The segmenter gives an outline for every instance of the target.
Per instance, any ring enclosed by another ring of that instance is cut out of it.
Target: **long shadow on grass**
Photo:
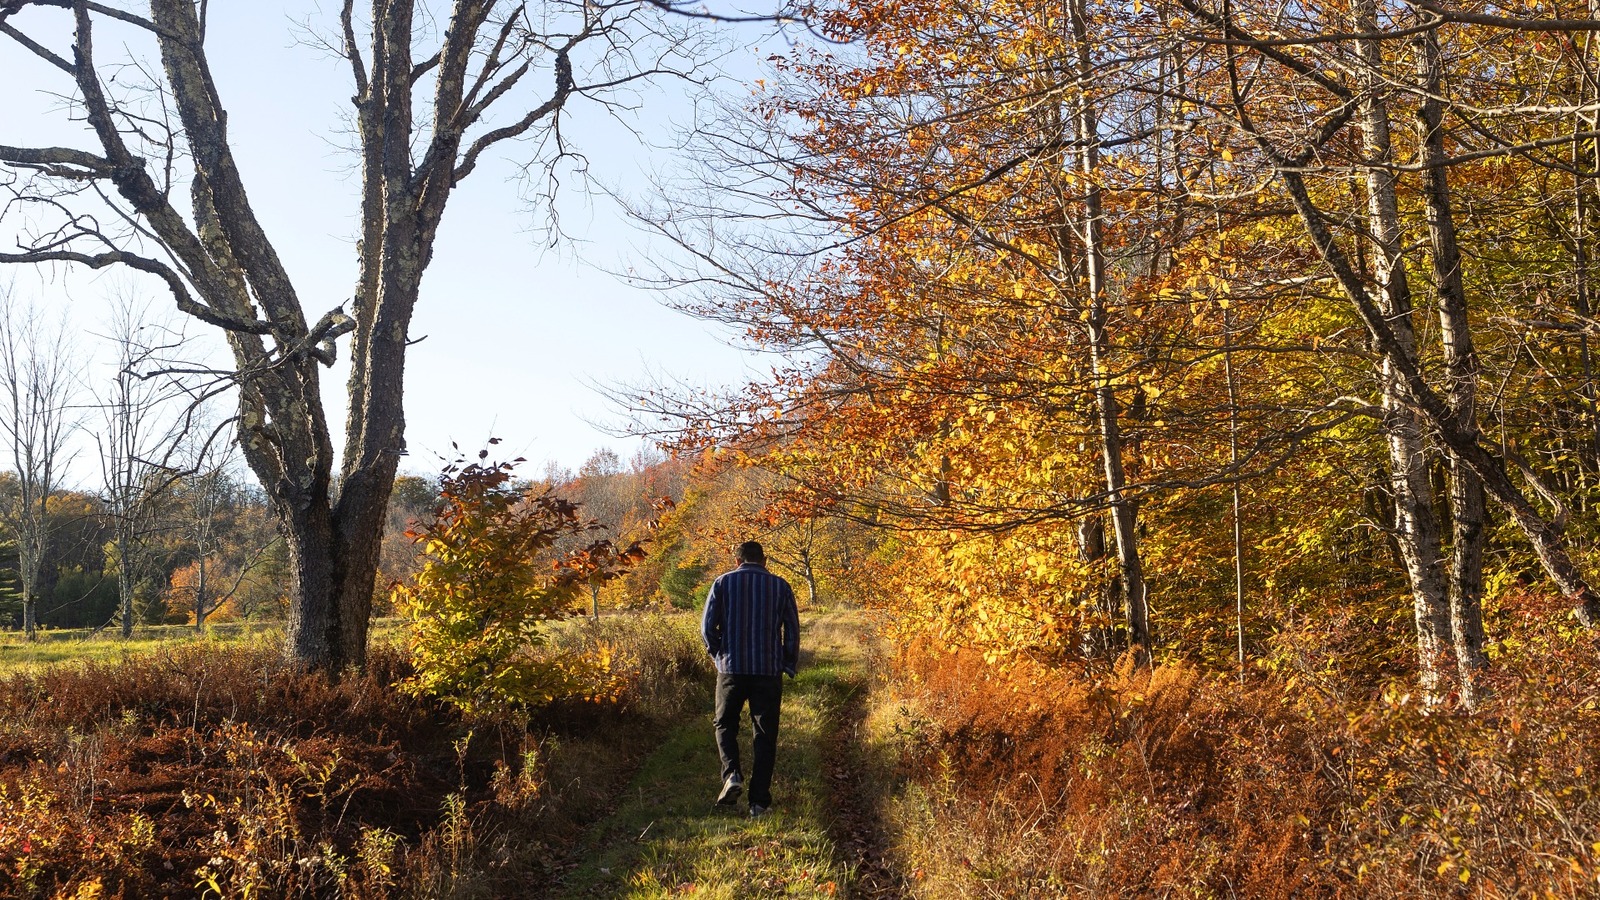
[[[889,853],[889,842],[881,814],[885,802],[886,778],[874,772],[875,764],[868,756],[868,742],[863,739],[868,683],[866,674],[857,670],[852,679],[838,682],[830,705],[823,754],[833,810],[829,831],[850,872],[849,897],[871,900],[896,900],[905,896],[905,884]]]
[[[841,770],[830,762],[832,736],[862,675],[859,663],[840,653],[823,651],[803,657],[801,676],[786,684],[772,815],[759,820],[748,819],[743,808],[716,807],[718,763],[712,737],[710,701],[702,703],[645,762],[613,813],[593,831],[568,874],[545,895],[554,898],[652,898],[684,895],[711,898],[823,897],[846,893],[858,854],[841,852],[833,836],[838,833],[838,790],[831,775]],[[749,760],[749,728],[746,720],[743,752]]]

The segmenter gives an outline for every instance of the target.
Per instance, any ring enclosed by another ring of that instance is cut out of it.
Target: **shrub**
[[[1600,887],[1600,704],[1592,687],[1600,671],[1587,638],[1555,624],[1532,628],[1521,647],[1498,646],[1486,702],[1472,715],[1431,714],[1406,688],[1408,674],[1369,691],[1307,675],[1260,672],[1245,680],[1176,659],[1145,669],[1020,661],[1006,668],[984,663],[981,653],[917,645],[900,651],[879,717],[911,783],[894,808],[904,868],[922,898],[1100,896],[1433,898],[1594,897]]]
[[[698,608],[701,598],[700,589],[710,568],[706,563],[693,563],[686,566],[673,564],[669,566],[662,576],[659,589],[674,609],[690,610]]]
[[[603,539],[561,556],[551,550],[560,538],[590,533],[599,527],[579,520],[577,505],[550,494],[527,496],[510,484],[514,463],[483,463],[488,451],[481,451],[478,462],[448,466],[441,478],[438,509],[431,521],[417,525],[408,534],[423,544],[424,564],[411,582],[395,588],[395,604],[413,620],[411,647],[416,674],[404,684],[411,692],[439,697],[466,713],[491,715],[504,710],[537,706],[565,697],[602,695],[614,690],[605,648],[589,653],[551,653],[544,646],[548,624],[574,614],[582,592],[592,581],[610,578],[643,554],[636,545],[619,552]]]

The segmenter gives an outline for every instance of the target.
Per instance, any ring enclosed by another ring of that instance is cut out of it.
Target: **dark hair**
[[[765,564],[765,555],[762,545],[754,541],[747,541],[740,544],[736,549],[736,558],[743,563]]]

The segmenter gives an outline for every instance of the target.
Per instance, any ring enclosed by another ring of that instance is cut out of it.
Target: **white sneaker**
[[[732,773],[726,780],[716,800],[718,805],[731,805],[736,802],[742,791],[742,778],[739,773]]]
[[[757,818],[761,818],[769,814],[770,810],[768,807],[752,803],[749,808],[749,817],[753,819]]]

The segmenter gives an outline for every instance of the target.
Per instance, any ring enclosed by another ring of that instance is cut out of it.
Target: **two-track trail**
[[[867,624],[858,614],[832,613],[802,617],[802,668],[797,679],[786,680],[772,813],[762,819],[748,819],[743,802],[736,807],[715,806],[719,767],[712,737],[710,693],[693,715],[673,730],[646,760],[613,809],[572,852],[564,876],[545,893],[545,898],[712,898],[845,897],[889,900],[905,896],[889,859],[876,796],[884,779],[875,777],[860,738],[868,677]],[[742,732],[743,759],[750,759],[748,716]]]

